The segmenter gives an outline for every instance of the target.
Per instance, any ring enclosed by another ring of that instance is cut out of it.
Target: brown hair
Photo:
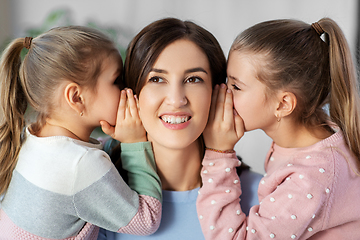
[[[198,25],[190,21],[184,21],[174,18],[165,18],[156,21],[148,25],[137,34],[130,43],[127,50],[124,66],[124,78],[126,86],[132,89],[137,96],[146,82],[146,78],[156,61],[161,52],[170,44],[176,41],[176,40],[185,39],[193,42],[204,52],[208,59],[210,67],[212,84],[213,88],[217,84],[226,83],[226,59],[220,45],[214,36],[210,32]],[[201,157],[204,155],[205,149],[202,134],[198,139]]]
[[[107,56],[112,55],[121,63],[121,57],[111,40],[99,31],[90,28],[77,26],[55,28],[33,39],[27,54],[21,63],[20,54],[24,46],[24,37],[13,40],[4,51],[0,61],[0,92],[1,96],[0,109],[2,116],[0,127],[0,195],[5,192],[11,180],[12,172],[15,168],[22,141],[22,132],[25,126],[24,116],[28,103],[38,114],[38,120],[31,126],[31,130],[36,132],[42,128],[46,118],[56,109],[56,100],[54,94],[65,79],[70,80],[82,86],[95,90],[97,79],[102,70],[102,62]]]
[[[195,23],[188,21],[184,21],[174,18],[165,18],[151,23],[138,33],[130,43],[128,47],[124,66],[125,82],[127,86],[133,89],[136,94],[139,94],[145,83],[145,79],[163,49],[176,40],[185,39],[189,40],[196,44],[206,55],[209,61],[213,85],[223,83],[226,81],[226,60],[223,52],[216,38],[209,32]]]
[[[360,154],[360,108],[359,91],[353,63],[348,45],[343,33],[337,24],[332,19],[322,18],[316,27],[324,31],[324,40],[320,37],[317,29],[306,23],[295,20],[276,20],[259,23],[241,33],[235,40],[230,51],[238,51],[251,54],[255,52],[255,58],[259,57],[265,61],[258,61],[258,79],[268,87],[270,93],[281,89],[292,92],[296,95],[298,103],[294,112],[295,119],[309,128],[323,126],[330,131],[328,124],[329,117],[322,108],[329,102],[330,120],[339,126],[351,151],[359,158]]]

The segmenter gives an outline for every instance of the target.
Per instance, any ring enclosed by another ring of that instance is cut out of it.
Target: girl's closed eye
[[[123,89],[125,87],[123,81],[122,77],[120,74],[115,80],[113,84],[116,85],[121,89]]]
[[[231,84],[232,88],[237,91],[240,91],[242,89],[239,87],[235,84]]]
[[[114,81],[115,86],[116,85],[120,84],[121,80],[120,74],[118,77],[117,76],[115,80]]]

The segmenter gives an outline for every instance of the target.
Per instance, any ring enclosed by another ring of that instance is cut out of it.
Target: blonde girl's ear
[[[64,94],[66,102],[75,112],[81,116],[83,115],[85,108],[84,99],[82,96],[82,90],[80,86],[77,84],[72,82],[68,84],[67,84],[64,90]]]
[[[277,96],[277,107],[275,111],[275,115],[279,122],[281,118],[291,115],[292,112],[294,111],[297,104],[297,100],[296,95],[290,92],[285,92],[281,91]]]

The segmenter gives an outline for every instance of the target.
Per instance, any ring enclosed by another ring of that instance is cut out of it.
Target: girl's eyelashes
[[[241,90],[236,84],[232,84],[232,87],[233,89],[238,91]]]
[[[122,77],[122,75],[120,75],[115,79],[114,84],[115,85],[119,86],[120,89],[123,89],[125,85],[124,84],[122,80],[123,80]]]
[[[117,85],[121,83],[121,79],[120,75],[114,80],[114,84]]]

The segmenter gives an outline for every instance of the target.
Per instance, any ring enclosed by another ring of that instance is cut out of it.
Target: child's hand
[[[244,134],[244,128],[243,121],[233,108],[233,101],[232,94],[231,90],[227,90],[225,83],[220,86],[222,87],[216,86],[213,92],[212,100],[208,122],[203,134],[206,147],[218,150],[224,151],[233,149],[235,145]]]
[[[102,129],[104,133],[109,135],[113,138],[123,143],[128,143],[143,142],[147,141],[146,132],[142,124],[141,120],[139,116],[136,96],[134,96],[131,89],[126,89],[121,91],[121,95],[119,105],[117,116],[116,125],[115,127],[110,126],[107,122],[103,121],[100,122]]]

